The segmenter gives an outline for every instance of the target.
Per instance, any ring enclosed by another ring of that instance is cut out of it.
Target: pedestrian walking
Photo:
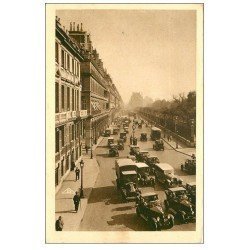
[[[131,134],[130,139],[130,145],[134,144],[133,143],[133,138]]]
[[[86,154],[88,154],[88,147],[89,146],[85,145]]]
[[[76,177],[76,181],[79,180],[80,172],[80,170],[77,166],[75,170]]]
[[[75,211],[78,212],[78,209],[80,201],[80,195],[79,197],[78,192],[76,192],[73,198],[74,203],[75,207]]]
[[[63,229],[64,224],[62,216],[59,216],[57,220],[56,219],[55,227],[56,231],[62,231]]]

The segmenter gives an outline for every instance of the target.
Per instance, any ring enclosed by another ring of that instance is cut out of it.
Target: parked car
[[[116,135],[118,134],[119,130],[119,128],[118,127],[114,127],[113,130],[113,134]]]
[[[164,143],[162,139],[158,139],[160,140],[155,140],[154,144],[153,145],[153,149],[157,151],[159,150],[163,150],[164,152]]]
[[[118,139],[117,142],[118,146],[118,150],[124,150],[124,141],[122,139]]]
[[[112,144],[114,144],[114,138],[113,137],[109,137],[107,141],[107,145],[110,146]]]
[[[149,156],[149,152],[145,150],[140,150],[140,151],[136,156],[138,162],[145,162],[146,158]]]
[[[141,133],[140,140],[141,141],[147,141],[147,133]]]
[[[117,144],[110,144],[109,155],[110,157],[114,157],[119,156],[119,153]]]
[[[104,133],[104,137],[110,137],[111,133],[111,129],[109,128],[107,129],[106,129]]]
[[[138,181],[135,163],[130,159],[124,158],[125,159],[120,159],[116,160],[115,164],[116,168],[116,172],[117,180],[116,179],[117,185],[117,189],[120,190],[122,198],[124,201],[135,200],[137,196],[140,191],[137,186],[138,186]]]
[[[124,139],[123,140],[125,143],[127,139],[126,132],[120,132],[120,139]]]
[[[136,156],[140,151],[140,147],[135,145],[130,145],[130,155],[132,155]]]
[[[183,180],[174,174],[174,169],[170,164],[164,163],[157,163],[156,165],[155,163],[153,167],[155,175],[157,181],[163,185],[165,189],[166,188],[182,186],[183,182]]]
[[[146,163],[138,162],[140,163],[136,163],[137,168],[138,182],[143,186],[155,186],[155,176],[150,173],[150,169],[148,165]]]
[[[196,157],[193,155],[191,159],[187,159],[184,164],[181,164],[181,170],[186,172],[190,174],[196,174]]]
[[[175,188],[170,188],[166,190],[165,189],[166,198],[164,202],[167,210],[170,213],[178,220],[182,223],[186,223],[195,221],[196,217],[196,215],[194,206],[189,199],[186,192],[186,189],[182,187],[177,187]]]
[[[155,231],[159,231],[164,228],[169,229],[173,227],[174,223],[174,216],[170,214],[166,214],[163,209],[161,205],[157,194],[153,192],[148,193],[140,194],[139,194],[136,200],[136,214],[142,218],[146,221],[151,230]]]
[[[185,187],[187,191],[187,195],[190,199],[191,203],[195,206],[196,206],[196,182],[189,182],[191,183],[186,183],[186,187]]]

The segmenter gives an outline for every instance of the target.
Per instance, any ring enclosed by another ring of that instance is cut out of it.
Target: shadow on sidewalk
[[[69,210],[67,211],[57,211],[54,213],[76,213],[75,210]]]

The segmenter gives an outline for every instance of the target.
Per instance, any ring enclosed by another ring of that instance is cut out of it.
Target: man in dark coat
[[[75,170],[76,177],[76,181],[79,180],[80,172],[80,170],[77,166]]]
[[[78,212],[78,209],[80,201],[80,195],[79,197],[78,192],[76,192],[73,198],[74,203],[75,207],[75,211]]]
[[[61,216],[58,216],[60,217],[56,220],[55,227],[56,231],[62,231],[64,223]]]

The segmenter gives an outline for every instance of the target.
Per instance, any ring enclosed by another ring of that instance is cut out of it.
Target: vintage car
[[[104,137],[109,137],[111,134],[111,129],[107,128],[109,129],[106,129],[104,133]]]
[[[126,132],[120,132],[120,139],[124,139],[123,140],[125,143],[127,139]]]
[[[138,162],[145,162],[146,158],[149,156],[149,152],[145,150],[141,150],[136,156]]]
[[[129,127],[125,126],[124,129],[124,131],[127,133],[125,134],[129,133]]]
[[[159,150],[164,150],[164,143],[162,139],[158,139],[160,140],[156,140],[153,145],[153,149],[158,151]]]
[[[140,137],[140,141],[147,141],[147,133],[141,133]]]
[[[133,155],[128,155],[127,158],[132,160],[132,161],[136,162],[136,157]]]
[[[113,137],[109,137],[107,140],[107,145],[110,146],[112,144],[114,144],[114,138]]]
[[[192,204],[194,204],[195,207],[196,203],[196,182],[189,182],[191,183],[186,183],[186,187],[185,187],[187,191],[187,195],[190,199]]]
[[[118,150],[124,150],[124,141],[122,139],[119,139],[117,140]]]
[[[151,135],[150,136],[152,140],[157,140],[161,138],[161,129],[160,129],[156,127],[152,127],[151,130]]]
[[[138,180],[139,184],[141,184],[143,186],[155,186],[155,176],[150,173],[150,169],[148,165],[146,163],[138,162],[140,163],[136,163],[137,168]]]
[[[164,186],[164,188],[170,188],[181,186],[183,185],[183,180],[174,174],[174,168],[170,165],[166,163],[157,163],[152,166],[154,174],[155,174],[156,180]]]
[[[151,230],[155,231],[159,231],[164,228],[169,229],[173,227],[174,223],[174,216],[171,214],[166,214],[163,209],[161,205],[157,194],[153,192],[148,192],[150,193],[139,194],[137,198],[136,199],[136,214],[142,218],[146,221]]]
[[[194,206],[191,202],[189,197],[188,197],[186,189],[182,187],[178,187],[174,188],[170,188],[166,190],[165,189],[166,198],[164,201],[165,206],[169,213],[170,213],[178,220],[182,223],[194,222],[196,218],[195,210]]]
[[[136,156],[140,151],[140,147],[135,145],[130,145],[130,155],[132,155]]]
[[[186,172],[190,174],[196,174],[196,158],[193,154],[191,158],[192,159],[187,159],[184,164],[181,164],[181,170]]]
[[[160,163],[160,161],[158,157],[153,155],[150,155],[145,158],[145,163],[149,166],[151,167],[152,166],[155,164]]]
[[[114,157],[119,156],[118,145],[116,144],[110,144],[109,155],[109,157]]]
[[[117,126],[113,128],[113,134],[116,135],[118,134],[119,130],[119,128]]]
[[[135,163],[130,159],[125,158],[123,159],[117,159],[115,163],[116,169],[116,174],[117,178],[116,181],[117,185],[117,189],[120,190],[122,198],[124,201],[135,200],[139,192],[140,192],[137,186],[138,185],[138,181]]]

